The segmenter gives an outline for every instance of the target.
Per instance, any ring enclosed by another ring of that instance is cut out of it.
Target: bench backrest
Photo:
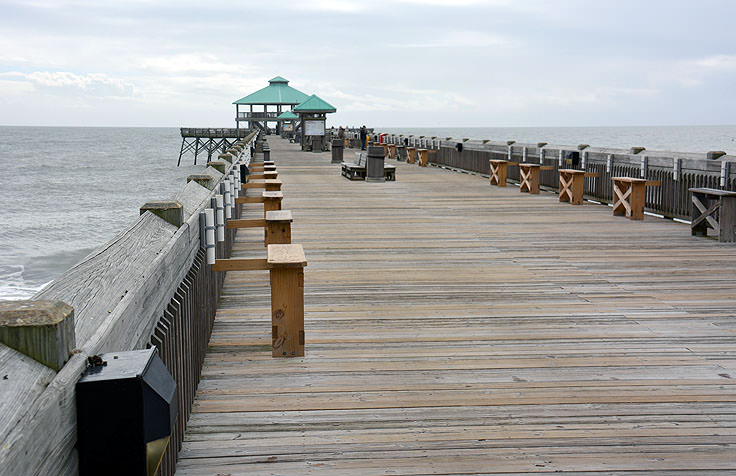
[[[366,156],[364,153],[360,152],[355,152],[356,158],[356,162],[355,160],[354,164],[359,167],[363,167],[366,166]]]

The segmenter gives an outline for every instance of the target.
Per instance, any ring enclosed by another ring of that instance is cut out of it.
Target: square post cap
[[[180,202],[173,200],[169,201],[153,201],[145,203],[140,209],[140,213],[141,215],[148,211],[149,211],[178,228],[182,226],[183,222],[183,206]]]
[[[62,301],[32,300],[22,301],[0,301],[0,342],[57,371],[61,369],[70,356],[76,345],[75,338],[74,311],[72,307]]]

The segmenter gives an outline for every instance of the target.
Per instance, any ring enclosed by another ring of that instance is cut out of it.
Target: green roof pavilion
[[[289,81],[279,76],[271,79],[268,86],[246,96],[233,102],[233,104],[240,105],[288,105],[295,106],[303,102],[309,98],[308,95],[288,85]]]
[[[282,120],[298,120],[299,118],[297,115],[290,111],[285,111],[277,117],[277,119]]]
[[[304,101],[292,109],[296,112],[303,113],[332,113],[336,112],[336,108],[320,98],[316,95],[313,94]]]
[[[324,149],[326,145],[325,138],[326,118],[326,114],[336,112],[336,108],[316,95],[312,95],[302,103],[293,108],[293,112],[298,113],[299,115],[302,133],[302,150],[306,150],[310,146],[312,151],[318,152]]]
[[[269,122],[276,122],[276,130],[278,134],[283,119],[278,119],[284,109],[292,109],[297,105],[309,99],[308,95],[288,85],[289,81],[279,75],[269,80],[268,86],[237,100],[232,103],[236,106],[236,128],[239,134],[240,122],[246,122],[248,130],[256,127],[266,131]],[[240,111],[240,106],[249,106],[249,112]],[[254,106],[260,106],[263,111],[254,111]]]

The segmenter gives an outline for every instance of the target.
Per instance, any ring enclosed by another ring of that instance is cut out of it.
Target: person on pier
[[[361,150],[365,150],[366,148],[367,130],[365,125],[363,125],[360,130]]]

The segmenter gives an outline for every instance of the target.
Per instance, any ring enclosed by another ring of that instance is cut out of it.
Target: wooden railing
[[[239,112],[237,118],[238,119],[262,119],[260,120],[267,119],[275,119],[281,114],[277,112]]]
[[[722,152],[688,153],[661,151],[648,151],[641,148],[623,149],[590,147],[586,145],[572,146],[507,142],[483,141],[394,134],[387,134],[383,140],[392,144],[406,144],[410,147],[433,149],[438,152],[430,154],[430,164],[487,175],[490,171],[489,159],[502,159],[518,162],[542,163],[553,168],[541,171],[541,184],[543,188],[559,191],[559,168],[575,168],[597,173],[597,177],[587,178],[585,182],[585,198],[610,204],[613,199],[612,177],[623,176],[661,180],[661,186],[647,188],[645,206],[648,211],[668,217],[688,220],[690,216],[690,196],[688,190],[694,187],[705,187],[736,191],[736,156],[726,155]],[[508,171],[509,180],[519,182],[519,168],[511,167]],[[574,166],[566,157],[568,152],[578,152],[579,162]],[[374,137],[379,137],[381,131],[376,131]]]
[[[182,137],[217,138],[236,138],[238,131],[236,128],[180,128],[180,133]],[[240,131],[241,137],[248,133],[242,129]]]
[[[174,475],[175,464],[196,389],[223,281],[223,275],[214,273],[206,263],[200,212],[209,207],[221,184],[232,166],[226,163],[215,163],[225,174],[209,166],[205,173],[195,176],[170,201],[179,207],[178,224],[147,211],[111,241],[102,246],[34,296],[32,300],[64,301],[74,308],[74,329],[76,347],[58,373],[36,361],[21,356],[0,343],[0,373],[9,376],[3,390],[6,401],[0,410],[0,475],[40,474],[77,475],[75,385],[86,368],[88,357],[107,352],[140,349],[154,345],[177,383],[178,420],[158,475]],[[216,255],[221,258],[230,257],[235,230],[225,230],[225,240],[217,244]],[[250,154],[250,144],[257,134],[251,133],[245,140],[245,145],[231,152]]]

